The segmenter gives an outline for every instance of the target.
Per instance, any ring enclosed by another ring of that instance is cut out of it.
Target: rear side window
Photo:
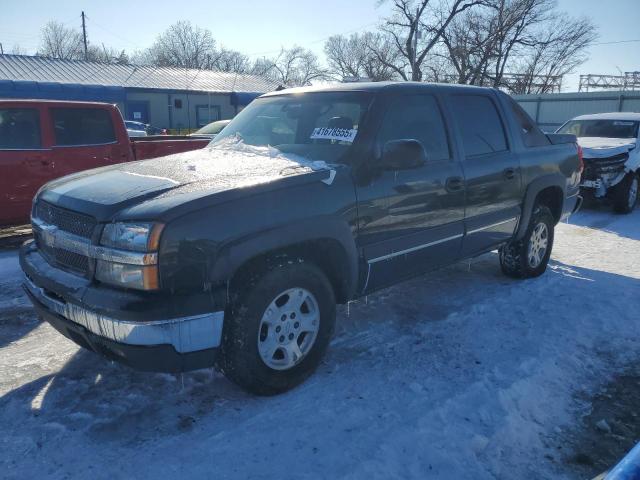
[[[0,149],[19,149],[24,150],[41,148],[40,122],[38,110],[33,108],[0,108]]]
[[[505,95],[508,103],[520,128],[521,135],[525,146],[530,147],[545,146],[550,144],[549,140],[543,132],[539,129],[535,123],[519,104],[514,99],[509,96]]]
[[[428,161],[435,161],[450,159],[449,147],[445,127],[439,107],[435,98],[429,95],[407,95],[395,99],[391,104],[385,115],[379,132],[378,139],[381,146],[390,140],[411,139],[421,141],[426,151]]]
[[[94,145],[111,143],[116,140],[110,112],[104,109],[92,108],[54,108],[51,110],[52,114],[56,143],[57,146],[90,145]]]
[[[453,114],[460,129],[466,156],[468,157],[507,151],[507,146],[504,128],[494,103],[489,97],[478,95],[456,95],[451,97],[451,105]]]

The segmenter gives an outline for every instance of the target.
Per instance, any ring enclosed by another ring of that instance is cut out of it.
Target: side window
[[[95,108],[53,108],[51,111],[55,135],[56,145],[61,146],[86,145],[95,145],[111,143],[116,140],[110,112],[107,110]]]
[[[391,104],[384,117],[378,136],[378,140],[380,145],[392,140],[413,139],[420,141],[426,150],[428,161],[435,161],[450,159],[450,152],[445,127],[439,107],[434,97],[429,95],[407,95],[395,99]]]
[[[33,108],[0,108],[0,149],[15,149],[24,150],[41,148],[40,119],[38,110]]]
[[[539,129],[535,123],[519,104],[514,99],[509,96],[505,95],[520,129],[525,146],[530,147],[545,146],[550,144],[549,140],[543,132]]]
[[[489,97],[478,95],[453,95],[451,99],[452,112],[461,131],[465,153],[467,157],[506,151],[507,146],[504,128],[495,105]]]

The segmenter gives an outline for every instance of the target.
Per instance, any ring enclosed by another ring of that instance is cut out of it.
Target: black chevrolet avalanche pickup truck
[[[580,207],[579,186],[582,164],[574,135],[544,135],[512,98],[494,89],[412,83],[375,83],[285,90],[264,95],[248,106],[203,150],[87,171],[49,182],[35,196],[32,212],[34,240],[23,245],[20,256],[26,290],[38,313],[61,333],[83,347],[142,370],[176,372],[214,366],[243,388],[258,394],[274,394],[288,390],[309,376],[320,362],[334,329],[337,305],[431,270],[497,249],[503,272],[519,279],[543,274],[552,250],[555,225]]]

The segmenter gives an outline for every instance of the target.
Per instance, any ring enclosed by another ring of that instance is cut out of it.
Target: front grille
[[[43,201],[38,201],[34,209],[35,218],[46,224],[56,226],[59,230],[67,232],[80,237],[90,239],[97,224],[93,217],[62,208]],[[34,237],[39,250],[47,261],[52,265],[83,276],[88,275],[90,270],[90,260],[86,256],[47,244],[41,240],[39,230],[34,227]]]
[[[88,257],[72,252],[58,248],[38,243],[40,251],[50,264],[64,268],[65,270],[69,270],[85,276],[89,269],[89,261]]]
[[[94,218],[90,216],[65,209],[43,201],[38,201],[35,210],[35,217],[48,224],[57,226],[59,229],[85,238],[90,238],[96,226],[96,222]]]
[[[607,174],[616,174],[622,172],[624,169],[624,165],[628,158],[628,153],[624,153],[613,156],[604,158],[584,158],[584,162],[585,166],[583,176],[583,180],[596,180]]]

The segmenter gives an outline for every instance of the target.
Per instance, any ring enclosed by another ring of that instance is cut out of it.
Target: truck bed
[[[143,160],[199,149],[204,147],[210,142],[209,138],[194,137],[179,135],[156,135],[158,136],[135,137],[131,137],[131,144],[135,160]]]

